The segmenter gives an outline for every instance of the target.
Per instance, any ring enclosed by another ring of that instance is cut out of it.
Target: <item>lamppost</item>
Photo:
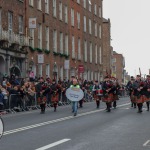
[[[29,63],[29,70],[28,68],[29,74],[32,70],[32,68],[34,64],[33,60],[32,59]]]
[[[53,66],[53,74],[55,81],[57,78],[57,66],[56,61]]]

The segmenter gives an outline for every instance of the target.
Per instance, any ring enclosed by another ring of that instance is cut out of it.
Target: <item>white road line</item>
[[[54,147],[61,144],[71,140],[72,139],[65,139],[58,141],[48,145],[42,147],[35,150],[46,150],[50,148]]]
[[[67,120],[69,120],[75,117],[73,116],[69,116],[67,117],[61,118],[54,120],[49,121],[36,124],[20,128],[7,131],[5,131],[3,135],[8,135],[14,133],[20,132],[21,131],[25,131],[26,130],[35,128],[51,124],[64,121]],[[101,110],[96,110],[84,113],[78,114],[76,117],[77,118],[78,117],[79,117],[83,116],[88,115],[99,112],[106,110],[104,109],[99,109]],[[128,103],[120,105],[117,107],[121,107],[129,105],[131,103]]]
[[[150,146],[150,144],[148,145],[148,144],[150,141],[150,140],[148,140],[143,144],[144,148],[145,146]]]

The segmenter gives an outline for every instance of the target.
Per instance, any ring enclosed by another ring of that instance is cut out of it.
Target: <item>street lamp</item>
[[[32,59],[29,63],[29,72],[32,71],[32,68],[34,64],[33,60]]]
[[[16,62],[15,57],[12,62],[14,68],[16,66]]]

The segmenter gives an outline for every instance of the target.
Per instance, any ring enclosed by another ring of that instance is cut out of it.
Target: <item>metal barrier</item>
[[[32,98],[27,94],[23,95],[17,94],[10,94],[8,97],[8,99],[7,108],[6,108],[2,110],[0,110],[0,114],[3,111],[5,111],[9,113],[16,113],[22,111],[27,111],[31,110],[40,109],[40,107],[37,102],[37,93],[35,93],[32,97]],[[67,99],[68,98],[64,96],[66,95],[62,95],[62,92],[59,98],[58,106],[63,106],[72,104],[71,103],[71,101]],[[47,107],[54,107],[52,106],[51,97],[50,99],[51,95],[49,92],[49,100],[47,96]],[[85,102],[93,101],[88,98],[86,94],[89,94],[85,92],[84,99],[87,101]],[[90,98],[92,98],[92,91],[90,94]]]
[[[30,109],[38,109],[36,94],[37,93],[35,93],[32,98],[31,100],[31,97],[27,94],[26,94],[23,96],[22,96],[19,94],[10,94],[8,97],[8,103],[6,107],[7,107],[7,108],[0,110],[1,112],[4,111],[12,113],[16,113],[18,111],[26,111]]]

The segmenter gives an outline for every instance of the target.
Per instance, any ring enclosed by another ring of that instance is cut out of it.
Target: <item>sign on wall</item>
[[[29,18],[29,29],[35,29],[36,27],[36,18]]]
[[[84,73],[84,66],[83,65],[79,65],[78,68],[78,73]]]
[[[42,54],[38,54],[38,64],[43,64],[44,62],[44,55]]]

